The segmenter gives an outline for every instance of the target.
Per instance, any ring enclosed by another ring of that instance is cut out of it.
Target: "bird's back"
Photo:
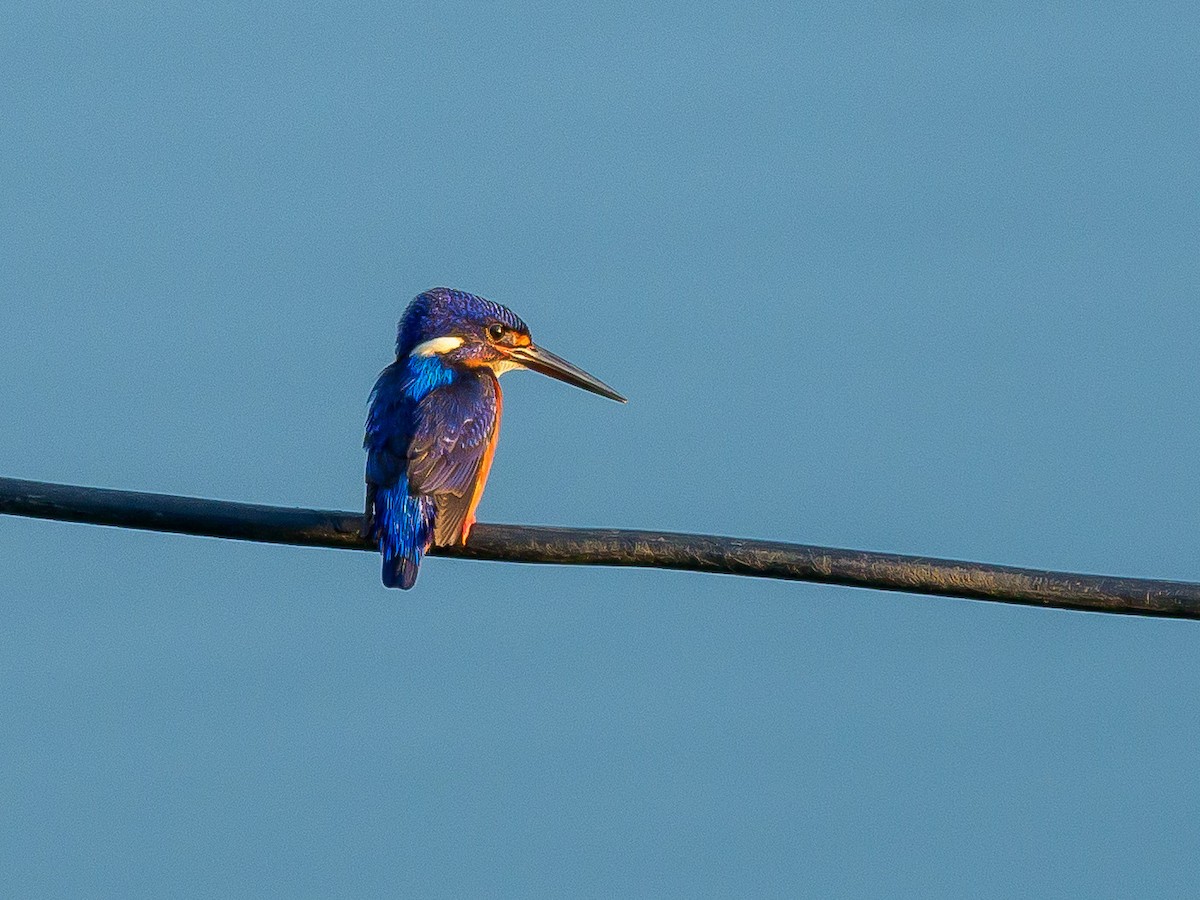
[[[424,554],[432,544],[451,545],[465,542],[486,478],[498,430],[500,398],[498,382],[489,370],[458,370],[444,366],[438,359],[410,356],[394,363],[381,373],[371,397],[364,445],[367,451],[366,475],[371,532],[383,555],[383,580],[387,586],[411,587]]]

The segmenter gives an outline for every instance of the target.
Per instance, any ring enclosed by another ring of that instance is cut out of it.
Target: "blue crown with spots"
[[[466,335],[491,322],[499,322],[513,330],[528,334],[528,328],[520,318],[505,306],[466,292],[440,287],[421,293],[409,304],[398,326],[396,351],[398,357],[403,357],[419,344],[436,337]]]

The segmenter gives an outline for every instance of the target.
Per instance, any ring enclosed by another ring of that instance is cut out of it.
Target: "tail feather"
[[[419,568],[419,560],[406,556],[397,556],[392,558],[384,557],[382,564],[382,581],[385,587],[391,588],[410,589],[415,585]]]
[[[415,584],[420,564],[431,543],[434,509],[432,498],[409,495],[407,479],[402,477],[397,484],[376,488],[373,499],[374,511],[373,534],[378,543],[382,557],[382,580],[385,587],[409,590]]]

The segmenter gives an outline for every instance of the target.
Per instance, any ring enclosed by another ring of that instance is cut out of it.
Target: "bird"
[[[513,369],[527,368],[624,404],[626,399],[599,379],[532,342],[528,326],[507,307],[467,292],[441,287],[418,294],[407,307],[397,327],[396,359],[380,373],[371,393],[364,435],[366,496],[362,535],[378,545],[382,558],[383,585],[407,590],[415,584],[421,562],[431,546],[456,546],[466,543],[490,469],[498,438],[503,402],[498,376]]]

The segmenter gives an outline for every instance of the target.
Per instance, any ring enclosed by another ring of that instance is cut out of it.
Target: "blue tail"
[[[385,556],[382,563],[382,581],[385,587],[391,588],[410,589],[415,585],[419,569],[420,553],[413,556],[397,556],[389,558]]]
[[[409,495],[407,478],[402,477],[397,484],[377,490],[374,501],[374,529],[382,557],[382,580],[385,587],[407,589],[415,584],[420,564],[431,542],[433,530],[434,506],[431,498]]]

